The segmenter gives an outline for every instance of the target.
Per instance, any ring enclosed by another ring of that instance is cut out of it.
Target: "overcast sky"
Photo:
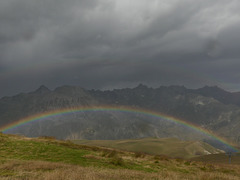
[[[233,91],[240,91],[240,0],[235,0],[0,0],[0,97],[34,90],[43,84],[51,89],[63,85],[76,85],[88,88],[108,89],[135,86],[140,83],[155,87],[162,85],[184,85],[190,88],[197,88],[206,85],[217,85],[225,89]]]

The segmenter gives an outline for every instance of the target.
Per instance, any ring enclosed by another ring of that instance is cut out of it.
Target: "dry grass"
[[[55,163],[40,161],[19,161],[13,160],[11,161],[3,162],[0,166],[0,179],[5,180],[18,180],[22,179],[27,180],[66,180],[82,180],[80,179],[98,180],[113,179],[117,180],[128,179],[155,179],[176,180],[180,179],[199,180],[240,180],[240,174],[236,174],[240,171],[234,171],[236,170],[240,170],[240,166],[234,166],[212,165],[202,164],[200,169],[188,172],[191,168],[187,169],[185,166],[185,172],[163,169],[158,172],[151,173],[140,171],[124,169],[111,169],[105,168],[87,167],[83,167],[79,166],[60,163]]]
[[[69,142],[60,141],[47,137],[35,139],[26,138],[18,136],[12,136],[0,135],[0,179],[7,180],[44,180],[69,180],[88,179],[93,180],[114,179],[118,180],[127,179],[157,179],[176,180],[181,179],[196,180],[235,180],[240,179],[240,166],[237,164],[233,165],[223,164],[212,164],[205,162],[196,162],[188,160],[171,158],[161,155],[154,156],[142,153],[136,153],[105,148],[81,146],[73,144]]]
[[[92,180],[111,179],[146,179],[153,178],[157,179],[161,177],[159,173],[147,173],[140,171],[129,170],[123,169],[110,169],[91,167],[83,167],[72,165],[58,163],[54,163],[39,161],[8,161],[10,162],[3,163],[0,167],[0,173],[2,176],[0,179],[9,180],[21,179],[38,180],[43,180],[41,179],[50,180],[67,180],[88,179]]]

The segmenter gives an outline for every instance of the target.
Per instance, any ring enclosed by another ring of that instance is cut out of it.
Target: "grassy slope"
[[[228,180],[233,179],[240,179],[240,166],[218,165],[214,165],[178,159],[172,159],[162,156],[154,156],[142,154],[97,147],[91,147],[80,145],[76,145],[70,142],[64,141],[59,141],[52,139],[37,138],[33,139],[16,136],[12,136],[0,134],[0,179],[47,179],[100,179],[196,179],[197,176],[200,179],[224,179]]]
[[[173,157],[190,158],[194,157],[197,155],[204,155],[209,153],[207,152],[214,153],[219,153],[220,151],[209,145],[205,143],[196,141],[182,141],[175,138],[164,138],[160,139],[154,138],[143,138],[145,139],[125,140],[73,140],[74,143],[87,145],[98,146],[109,147],[124,150],[136,152],[144,152],[150,154],[157,155],[162,154]]]
[[[192,160],[197,161],[199,161],[209,163],[228,163],[229,161],[229,156],[224,153],[220,153],[222,154],[216,154],[201,156],[192,158]],[[231,158],[231,164],[235,164],[240,165],[240,153],[235,153],[237,154],[233,154]]]

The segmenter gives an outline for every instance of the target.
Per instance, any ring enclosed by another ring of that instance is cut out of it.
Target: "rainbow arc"
[[[176,123],[192,129],[196,131],[204,134],[219,142],[223,143],[225,145],[235,151],[240,151],[234,147],[234,145],[223,138],[201,127],[189,122],[187,122],[178,118],[161,113],[145,109],[133,107],[123,106],[95,106],[93,107],[84,107],[68,108],[55,110],[53,111],[45,112],[33,115],[19,120],[1,127],[0,126],[0,131],[4,132],[5,133],[9,130],[23,125],[31,122],[36,121],[50,117],[55,116],[74,113],[79,112],[102,112],[109,111],[118,112],[139,113],[144,115],[163,119],[167,121],[174,122]]]

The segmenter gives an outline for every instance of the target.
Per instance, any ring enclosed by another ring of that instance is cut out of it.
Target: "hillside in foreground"
[[[74,144],[68,141],[60,141],[49,137],[29,138],[13,135],[8,135],[0,134],[0,179],[8,180],[13,179],[44,179],[48,180],[63,179],[145,179],[196,179],[197,176],[200,179],[221,179],[232,180],[240,178],[240,165],[216,164],[205,163],[180,159],[169,158],[165,156],[155,155],[149,155],[142,153],[138,153],[116,150],[108,148],[86,146]]]
[[[176,138],[143,138],[141,139],[118,140],[73,140],[72,142],[79,144],[94,146],[100,146],[113,148],[118,149],[135,152],[143,152],[148,154],[157,155],[161,155],[159,154],[170,156],[168,157],[183,158],[191,158],[202,155],[215,154],[222,153],[224,152],[213,147],[206,143],[199,141],[182,141]]]

